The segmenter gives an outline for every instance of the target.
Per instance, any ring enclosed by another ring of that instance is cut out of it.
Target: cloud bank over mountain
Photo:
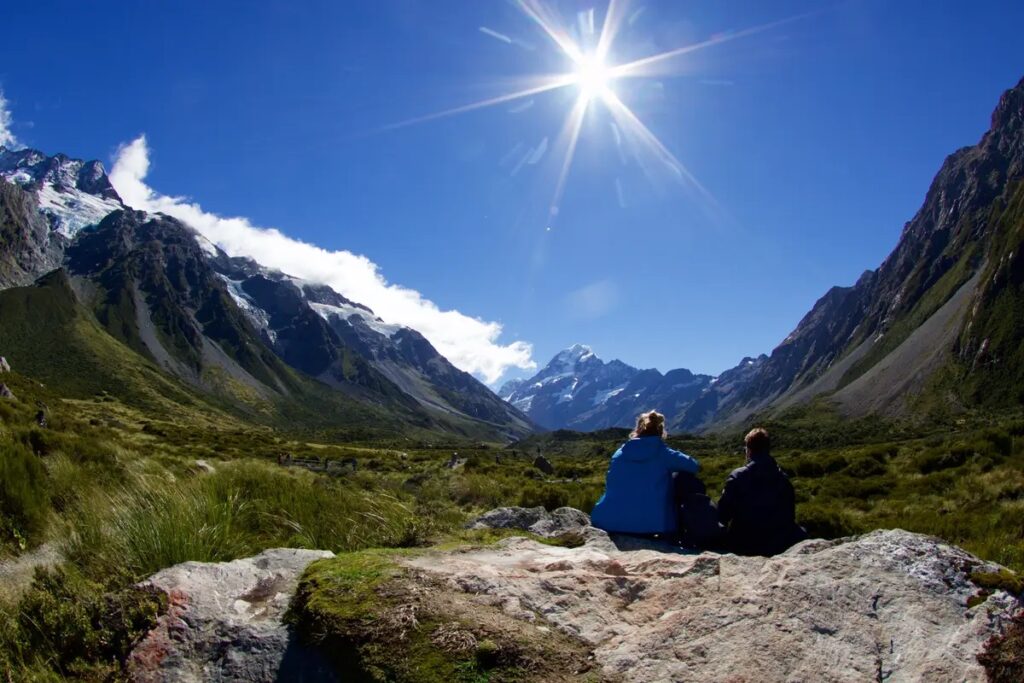
[[[387,281],[377,265],[364,256],[345,251],[330,251],[289,237],[276,229],[256,226],[245,217],[223,217],[206,211],[186,198],[164,195],[145,183],[150,164],[150,149],[143,135],[118,148],[110,175],[111,182],[126,204],[135,208],[170,215],[189,225],[233,256],[245,256],[294,276],[328,285],[347,297],[372,308],[385,322],[405,325],[416,329],[456,366],[494,384],[510,368],[533,369],[532,346],[522,340],[505,344],[499,341],[502,331],[502,324],[472,317],[455,310],[444,310],[416,291]]]
[[[21,146],[11,130],[12,118],[7,101],[2,90],[0,90],[0,146],[4,146],[10,148],[17,148]]]

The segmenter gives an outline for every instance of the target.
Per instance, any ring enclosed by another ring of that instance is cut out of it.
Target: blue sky
[[[579,91],[574,87],[405,127],[383,129],[391,124],[503,94],[521,77],[571,70],[568,59],[508,0],[375,0],[371,2],[174,2],[73,3],[39,0],[6,8],[0,79],[19,142],[49,152],[112,161],[121,145],[137,139],[134,176],[148,202],[186,195],[209,215],[236,216],[347,257],[322,263],[354,294],[383,285],[380,276],[404,289],[365,293],[398,322],[421,322],[427,336],[462,365],[489,379],[521,375],[529,356],[540,365],[572,342],[588,343],[602,356],[640,366],[716,373],[778,344],[829,286],[850,284],[884,259],[915,212],[945,155],[980,138],[1001,92],[1024,76],[1019,30],[1024,23],[1024,2],[987,0],[959,1],[632,1],[609,61],[625,61],[811,12],[801,19],[675,58],[654,76],[614,83],[615,93],[704,186],[713,201],[689,191],[650,159],[616,145],[608,108],[597,100],[589,107],[556,219],[547,217],[561,158],[554,142]],[[577,27],[579,13],[595,7],[598,25],[606,4],[573,0],[549,3]],[[309,253],[299,251],[287,264],[305,265]]]

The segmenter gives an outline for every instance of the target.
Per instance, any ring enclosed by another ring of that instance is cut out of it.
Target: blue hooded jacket
[[[676,531],[677,523],[673,501],[672,472],[684,472],[696,474],[700,464],[692,457],[670,448],[657,435],[631,439],[621,446],[612,457],[607,475],[605,493],[595,506],[591,514],[593,525],[606,531],[641,534],[670,533]]]

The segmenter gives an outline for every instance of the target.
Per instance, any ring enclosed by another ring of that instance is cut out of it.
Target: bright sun
[[[579,87],[582,96],[587,100],[597,97],[604,97],[610,93],[610,83],[613,77],[610,70],[597,55],[583,55],[576,63],[575,80]]]

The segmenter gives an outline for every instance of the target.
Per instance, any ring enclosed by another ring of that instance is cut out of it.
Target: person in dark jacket
[[[718,505],[719,521],[727,528],[726,545],[733,552],[744,555],[773,555],[783,551],[805,536],[805,532],[795,523],[795,502],[793,486],[770,454],[770,438],[766,430],[757,427],[745,436],[746,464],[732,472],[728,478]]]
[[[693,458],[665,445],[665,417],[655,410],[639,415],[636,427],[629,440],[618,449],[612,457],[607,475],[605,492],[591,512],[593,525],[610,532],[629,534],[674,537],[677,530],[677,511],[674,501],[673,472],[697,473],[700,464]]]

